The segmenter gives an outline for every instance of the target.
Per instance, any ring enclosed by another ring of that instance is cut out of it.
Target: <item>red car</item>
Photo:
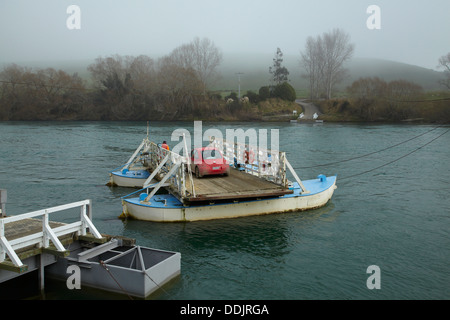
[[[230,171],[230,167],[229,164],[222,154],[217,148],[209,147],[205,147],[201,148],[197,148],[192,150],[191,155],[191,169],[195,174],[197,178],[202,177],[206,175],[218,175],[222,174],[228,176]]]

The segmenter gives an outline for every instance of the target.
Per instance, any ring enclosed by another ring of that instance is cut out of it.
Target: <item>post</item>
[[[86,205],[86,214],[88,218],[92,221],[93,220],[92,217],[92,200],[89,199],[87,204]]]
[[[188,150],[186,140],[185,135],[183,132],[184,150],[185,156],[187,161],[186,163],[188,174],[190,180],[191,186],[191,191],[194,197],[196,197],[195,189],[193,180],[191,166],[190,159],[190,155]],[[183,188],[185,188],[185,184],[184,182]],[[186,192],[184,189],[184,194],[185,196]]]
[[[85,237],[87,229],[88,227],[89,231],[95,238],[100,239],[102,238],[101,234],[98,231],[94,225],[91,219],[92,215],[91,208],[91,200],[88,200],[88,203],[81,206],[81,210],[80,215],[81,215],[80,219],[82,223],[81,235]],[[91,217],[87,216],[90,215]]]
[[[156,168],[152,173],[147,179],[144,183],[143,187],[146,188],[149,186],[152,180],[159,172],[164,165],[169,159],[170,154],[168,153],[162,161]]]
[[[39,275],[38,273],[39,281],[39,289],[42,296],[44,295],[45,283],[44,275],[45,269],[44,271],[45,266],[44,265],[44,261],[43,254],[39,254],[37,258],[39,259]]]
[[[166,181],[166,180],[170,178],[181,165],[181,163],[177,163],[179,164],[174,164],[170,170],[162,179],[154,188],[153,190],[145,199],[146,202],[150,201],[150,200],[156,193],[160,188]]]
[[[6,217],[5,204],[6,206],[7,198],[7,193],[6,189],[0,189],[0,217]]]
[[[280,168],[279,167],[280,184],[282,185],[286,188],[288,187],[288,183],[286,173],[286,156],[285,152],[280,152],[279,154]]]
[[[240,88],[240,78],[242,74],[245,74],[243,73],[240,72],[236,73],[238,76],[238,90],[239,94],[238,95],[238,99],[242,98],[241,97]]]
[[[129,168],[129,167],[134,159],[135,159],[139,152],[145,144],[145,141],[147,140],[144,139],[137,149],[136,149],[134,153],[127,162],[125,166],[123,167],[125,168]]]
[[[296,173],[294,169],[287,159],[286,157],[285,159],[285,163],[288,168],[291,172],[297,182],[302,190],[301,194],[307,194],[311,192],[307,190],[300,179]]]
[[[1,239],[3,239],[5,235],[5,225],[3,219],[0,219],[0,263],[4,261],[6,257],[6,251],[3,246],[2,243]]]

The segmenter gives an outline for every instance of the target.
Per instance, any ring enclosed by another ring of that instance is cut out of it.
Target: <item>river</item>
[[[100,232],[134,238],[138,245],[181,252],[181,275],[149,298],[165,300],[196,299],[214,300],[233,299],[241,300],[256,299],[296,300],[305,299],[449,299],[450,225],[449,195],[450,191],[450,134],[448,128],[431,125],[250,123],[203,123],[203,129],[216,128],[221,130],[234,129],[278,129],[280,146],[302,180],[314,178],[319,174],[338,175],[337,188],[332,199],[325,207],[311,211],[211,221],[167,224],[117,219],[121,212],[121,197],[134,189],[106,187],[108,172],[125,163],[146,135],[147,122],[0,122],[0,188],[8,191],[6,210],[9,216],[85,199],[93,199],[93,221]],[[45,299],[124,299],[128,297],[90,289],[68,290],[62,281],[48,284]],[[178,128],[193,129],[193,123],[150,123],[150,139],[157,142],[167,140],[172,148],[175,143],[170,141],[171,133]],[[372,265],[379,266],[379,289],[369,289],[366,282],[371,275],[367,270]]]

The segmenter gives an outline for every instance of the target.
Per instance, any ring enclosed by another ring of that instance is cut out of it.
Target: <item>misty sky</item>
[[[168,53],[179,45],[192,41],[194,37],[209,37],[225,53],[274,53],[279,46],[285,55],[298,55],[303,48],[307,37],[318,35],[338,27],[350,34],[351,40],[356,46],[355,57],[368,57],[398,61],[433,69],[437,66],[439,57],[450,52],[450,0],[316,0],[312,1],[290,0],[75,0],[68,1],[64,0],[0,0],[0,62],[54,61],[59,60],[88,59],[115,54],[160,56]],[[369,30],[365,23],[370,16],[365,9],[374,4],[381,8],[381,30]],[[73,4],[79,6],[81,13],[79,30],[69,30],[65,23],[70,15],[66,13],[68,6]]]

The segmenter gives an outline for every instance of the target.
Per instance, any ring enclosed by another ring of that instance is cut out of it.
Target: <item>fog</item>
[[[437,66],[439,57],[449,52],[450,4],[449,0],[398,0],[394,1],[336,0],[301,1],[297,0],[226,0],[114,0],[41,0],[37,1],[15,0],[0,0],[0,63],[24,63],[34,61],[60,61],[88,59],[116,54],[160,56],[168,53],[181,44],[190,42],[195,37],[209,37],[225,54],[273,54],[279,46],[285,55],[299,55],[308,36],[315,36],[340,27],[351,36],[351,42],[355,44],[355,57],[386,59],[433,69]],[[369,29],[366,23],[371,16],[366,9],[375,3],[380,9],[379,29]],[[69,28],[74,11],[67,12],[70,5],[76,5],[79,9],[76,28]]]

